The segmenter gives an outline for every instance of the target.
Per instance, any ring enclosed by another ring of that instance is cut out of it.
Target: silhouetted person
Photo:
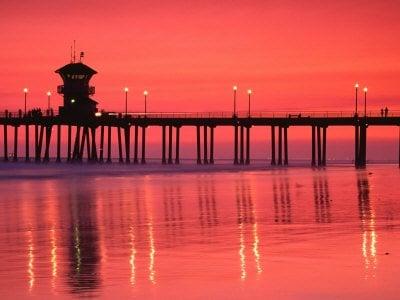
[[[388,109],[389,108],[385,107],[385,117],[389,116],[388,115]]]
[[[384,109],[382,107],[381,112],[381,117],[385,116],[384,115]]]

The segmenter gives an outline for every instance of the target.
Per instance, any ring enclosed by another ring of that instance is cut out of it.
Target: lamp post
[[[127,87],[124,88],[125,96],[125,115],[127,115],[128,105],[128,94],[129,88]]]
[[[144,96],[144,114],[146,117],[147,113],[147,101],[148,91],[146,90],[143,92]]]
[[[49,90],[47,93],[48,107],[48,108],[49,113],[51,108],[50,101],[51,93]]]
[[[367,96],[368,88],[366,87],[365,86],[363,90],[364,92],[364,113],[366,119],[367,116]]]
[[[26,116],[27,106],[27,100],[28,88],[24,88],[23,90],[24,94],[24,113]]]
[[[236,98],[237,90],[237,86],[235,86],[237,85],[233,86],[233,116],[236,117]]]
[[[251,109],[250,111],[251,105],[251,98],[252,90],[250,89],[247,91],[248,95],[248,115],[249,119],[251,115]]]
[[[358,92],[359,84],[357,81],[354,86],[355,88],[355,116],[359,115],[358,114]]]

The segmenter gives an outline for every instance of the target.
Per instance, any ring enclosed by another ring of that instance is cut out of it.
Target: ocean
[[[175,166],[163,166],[152,164],[145,166],[123,165],[87,165],[0,163],[0,299],[63,299],[89,297],[108,299],[145,298],[162,299],[398,299],[400,267],[400,170],[397,165],[370,165],[363,169],[356,169],[350,165],[335,165],[320,169],[307,167],[272,168],[259,165],[241,167],[226,165],[204,166],[185,165]]]

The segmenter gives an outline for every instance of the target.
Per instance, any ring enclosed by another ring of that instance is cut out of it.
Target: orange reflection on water
[[[34,265],[34,247],[33,240],[32,231],[30,228],[27,233],[28,233],[28,276],[29,280],[28,281],[29,289],[30,293],[33,288],[35,280]]]
[[[131,274],[130,278],[130,282],[133,286],[135,283],[135,259],[136,255],[135,242],[135,237],[134,230],[133,226],[131,226],[130,231],[130,240],[131,248],[130,261],[129,259]]]

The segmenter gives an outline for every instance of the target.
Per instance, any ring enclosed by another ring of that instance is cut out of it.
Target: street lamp
[[[147,101],[148,91],[146,90],[143,92],[144,96],[144,114],[146,117],[147,111]]]
[[[359,84],[357,81],[354,86],[355,88],[355,114],[357,117],[358,113],[358,92]]]
[[[48,109],[50,113],[50,101],[51,93],[49,90],[47,93],[48,100],[47,98],[48,102]]]
[[[128,98],[128,94],[129,88],[127,87],[124,88],[125,96],[125,115],[127,115]]]
[[[367,96],[368,88],[366,87],[365,86],[363,90],[364,92],[364,112],[366,118],[367,115]]]
[[[27,101],[28,88],[24,88],[23,90],[24,94],[24,112],[26,115]]]
[[[250,110],[251,112],[250,108],[251,102],[251,98],[252,90],[250,89],[247,91],[248,95],[248,115],[250,118]]]
[[[233,97],[234,103],[233,116],[236,117],[236,98],[237,90],[237,86],[235,86],[237,85],[233,86],[233,93],[234,93]]]

